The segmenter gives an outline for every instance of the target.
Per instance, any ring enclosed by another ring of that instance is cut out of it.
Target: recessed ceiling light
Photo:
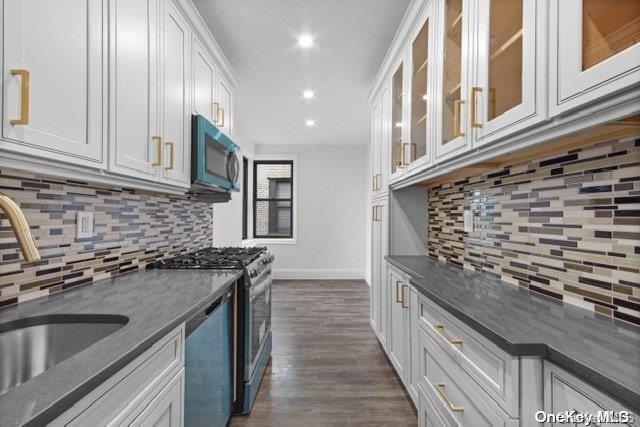
[[[395,127],[402,127],[402,122],[396,122],[395,125]]]
[[[310,127],[315,126],[315,121],[310,119],[305,121],[306,126]]]
[[[304,91],[303,92],[303,97],[307,99],[309,99],[313,98],[315,94],[314,91],[310,90],[306,90]]]
[[[298,43],[302,48],[307,48],[313,45],[314,42],[312,37],[308,34],[304,34],[298,37]]]
[[[427,94],[423,95],[422,99],[426,101],[427,99]]]

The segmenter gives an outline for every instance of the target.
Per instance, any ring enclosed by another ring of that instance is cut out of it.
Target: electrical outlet
[[[76,238],[86,238],[93,237],[94,216],[94,212],[84,211],[78,211],[76,219]]]
[[[463,216],[464,222],[464,231],[468,233],[472,233],[474,228],[473,219],[473,211],[471,210],[464,210]]]

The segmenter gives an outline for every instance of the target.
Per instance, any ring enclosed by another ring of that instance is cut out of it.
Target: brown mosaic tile
[[[36,263],[24,263],[6,216],[0,212],[0,307],[10,305],[90,282],[96,279],[144,268],[148,262],[180,252],[213,245],[212,204],[182,196],[168,195],[68,180],[7,169],[0,169],[0,189],[20,205],[29,223],[43,260]],[[94,237],[86,239],[75,239],[75,217],[78,210],[94,211]]]
[[[605,142],[551,157],[505,167],[450,183],[439,184],[428,189],[428,248],[429,256],[450,262],[461,267],[484,271],[499,276],[504,280],[597,312],[635,323],[640,323],[640,281],[638,277],[640,262],[640,139],[636,137]],[[474,232],[464,233],[463,211],[471,208],[474,216]]]

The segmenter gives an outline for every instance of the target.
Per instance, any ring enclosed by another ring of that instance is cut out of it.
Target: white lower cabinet
[[[183,426],[184,398],[184,350],[185,334],[184,325],[181,325],[156,343],[149,349],[83,398],[49,425],[56,426],[80,426],[97,425],[120,426],[126,425],[147,426],[146,425],[179,427]]]
[[[549,414],[563,413],[568,410],[574,410],[578,413],[597,415],[599,413],[605,416],[613,416],[607,411],[612,411],[620,415],[619,422],[614,422],[613,418],[597,420],[593,425],[604,426],[623,425],[632,424],[631,420],[638,422],[638,416],[595,388],[555,365],[545,360],[543,368],[544,374],[544,411]],[[550,422],[544,425],[561,425],[561,423]]]
[[[387,262],[387,289],[389,313],[385,350],[404,387],[418,409],[419,426],[523,426],[556,425],[552,422],[539,423],[536,418],[543,411],[549,414],[561,414],[573,410],[579,413],[608,416],[617,415],[618,424],[612,424],[612,419],[600,421],[592,425],[618,425],[637,422],[638,416],[594,386],[580,379],[559,367],[539,357],[529,356],[523,357],[511,356],[418,291],[410,282],[410,276]]]
[[[389,320],[387,283],[388,283],[386,263],[385,257],[388,251],[388,211],[387,207],[388,203],[386,198],[372,201],[371,208],[372,215],[371,228],[372,241],[371,250],[371,287],[370,294],[371,302],[370,306],[371,312],[370,314],[372,326],[383,346],[387,346],[388,318]]]

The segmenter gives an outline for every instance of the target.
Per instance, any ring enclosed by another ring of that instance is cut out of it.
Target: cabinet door
[[[404,73],[404,65],[401,61],[392,77],[390,90],[391,96],[391,108],[390,115],[386,117],[389,122],[391,151],[391,181],[397,180],[403,176],[404,172],[405,163],[403,133],[403,128],[405,125],[403,121]]]
[[[149,405],[130,425],[137,427],[180,427],[184,425],[184,367],[176,376],[158,395]]]
[[[415,404],[418,405],[419,358],[419,326],[418,322],[419,316],[419,305],[417,292],[413,286],[408,285],[405,289],[405,298],[407,298],[408,304],[406,324],[406,336],[405,347],[407,372],[406,379],[406,387],[410,396],[413,398]]]
[[[370,301],[370,314],[372,326],[374,330],[377,334],[380,334],[380,261],[379,257],[380,249],[380,240],[379,223],[377,217],[378,206],[375,201],[371,206],[372,217],[371,224],[371,278]]]
[[[392,124],[391,120],[392,108],[392,101],[391,86],[385,87],[380,96],[380,140],[379,138],[380,173],[378,187],[381,194],[387,193],[390,179],[392,159],[391,150],[391,134]]]
[[[111,0],[110,5],[110,113],[109,128],[110,166],[112,171],[128,175],[154,179],[162,162],[162,145],[159,122],[158,73],[160,69],[158,56],[159,48],[159,0]]]
[[[429,162],[432,154],[430,145],[433,121],[429,109],[429,95],[432,90],[433,64],[433,56],[432,51],[434,43],[433,2],[427,8],[423,23],[413,38],[408,59],[410,66],[409,80],[410,90],[409,115],[408,138],[409,142],[408,151],[404,153],[409,163],[408,170],[412,170],[423,166]]]
[[[381,174],[381,140],[382,136],[381,119],[381,104],[378,98],[373,105],[372,110],[372,153],[371,157],[372,185],[372,192],[375,194],[382,188],[380,180]]]
[[[4,55],[3,110],[2,137],[11,143],[0,145],[16,151],[43,156],[53,155],[60,159],[76,162],[80,159],[94,166],[103,162],[103,86],[104,82],[103,55],[103,0],[70,0],[63,2],[53,2],[45,0],[6,0],[3,4],[3,25],[2,46]],[[28,74],[18,74],[18,70]]]
[[[220,108],[217,125],[226,135],[231,136],[232,134],[232,117],[233,99],[230,87],[223,79],[218,79],[218,100]]]
[[[398,374],[401,379],[406,383],[405,360],[405,338],[406,334],[405,321],[405,310],[403,305],[404,289],[404,284],[403,277],[393,269],[389,267],[388,274],[387,292],[389,293],[389,302],[390,312],[389,320],[388,355]]]
[[[194,113],[206,117],[209,121],[214,122],[215,107],[214,103],[217,98],[217,70],[212,59],[208,53],[197,39],[195,39],[193,53],[193,103]]]
[[[446,0],[437,4],[438,28],[438,39],[437,56],[440,60],[437,87],[439,94],[434,96],[434,101],[437,113],[438,128],[436,134],[436,156],[441,158],[451,156],[463,152],[468,146],[468,123],[465,119],[468,110],[467,102],[469,65],[473,60],[469,47],[470,35],[472,28],[470,5],[470,0]]]
[[[190,100],[191,68],[191,35],[189,26],[186,20],[171,0],[163,0],[162,39],[162,115],[163,163],[163,175],[166,180],[186,184],[190,183],[190,176],[191,104]]]
[[[544,118],[541,100],[546,89],[541,86],[543,81],[539,76],[543,69],[544,62],[542,58],[546,56],[542,29],[537,28],[544,20],[544,12],[541,1],[535,0],[476,0],[477,17],[476,40],[477,66],[476,83],[470,88],[469,99],[469,117],[470,126],[475,138],[475,147],[530,126]]]
[[[604,96],[608,96],[637,83],[640,77],[640,3],[636,0],[552,0],[550,7],[550,71],[552,101],[549,110],[555,114],[595,101]]]

